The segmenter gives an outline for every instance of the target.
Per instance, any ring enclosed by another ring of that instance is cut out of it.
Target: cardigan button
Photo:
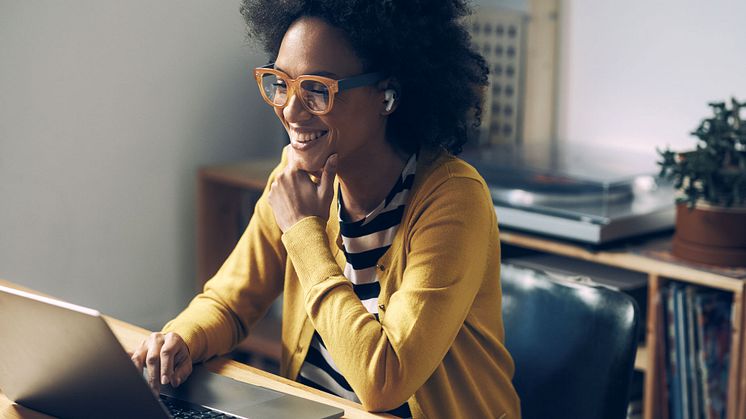
[[[376,265],[379,270],[383,271],[385,270],[385,266],[382,264],[378,264]]]

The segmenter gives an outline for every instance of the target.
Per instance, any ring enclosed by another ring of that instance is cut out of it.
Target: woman
[[[470,48],[469,37],[457,19],[468,12],[461,1],[307,1],[245,0],[241,9],[253,37],[262,41],[273,62],[254,71],[261,93],[287,130],[290,140],[255,209],[251,222],[227,261],[186,310],[141,345],[132,358],[140,368],[146,363],[151,384],[181,384],[191,372],[191,364],[227,352],[243,339],[280,293],[284,294],[281,375],[362,403],[370,411],[386,411],[402,417],[520,417],[519,402],[511,383],[513,363],[503,344],[498,231],[492,203],[485,183],[472,167],[454,157],[465,141],[470,118],[479,120],[481,93],[488,73],[483,59]]]

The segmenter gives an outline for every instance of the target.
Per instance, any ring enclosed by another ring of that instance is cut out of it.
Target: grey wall
[[[0,0],[0,276],[148,327],[156,327],[175,314],[190,297],[195,274],[194,252],[195,171],[199,165],[277,154],[281,146],[281,128],[268,107],[261,103],[249,70],[264,61],[264,55],[245,45],[243,25],[236,2],[176,1],[30,1]],[[688,133],[707,112],[705,101],[736,95],[746,100],[746,55],[742,54],[746,28],[739,19],[746,15],[746,2],[739,0],[696,1],[692,0],[563,0],[559,82],[559,132],[562,140],[599,143],[652,151],[656,145],[689,145]]]
[[[247,44],[237,2],[177,1],[5,1],[0,1],[0,278],[8,279],[145,326],[157,327],[183,307],[193,289],[195,274],[195,170],[201,165],[280,153],[282,129],[269,108],[261,102],[249,69],[264,62],[264,54]]]
[[[709,1],[687,0],[561,0],[560,68],[559,75],[558,132],[561,140],[585,143],[598,143],[634,149],[654,155],[655,146],[671,145],[676,148],[692,148],[696,142],[689,134],[710,111],[707,102],[728,99],[733,95],[746,101],[746,0],[717,0]]]

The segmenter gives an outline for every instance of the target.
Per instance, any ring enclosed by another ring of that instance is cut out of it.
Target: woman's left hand
[[[283,233],[305,217],[316,216],[328,220],[330,207],[334,192],[333,183],[337,168],[337,155],[333,154],[327,158],[317,185],[309,176],[308,172],[299,169],[291,155],[289,155],[289,163],[285,168],[275,179],[271,185],[268,198],[277,223]],[[289,149],[288,153],[292,154],[295,150]]]

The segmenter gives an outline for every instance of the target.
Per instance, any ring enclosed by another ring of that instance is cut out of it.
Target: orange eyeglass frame
[[[302,75],[294,79],[289,77],[287,74],[274,68],[274,62],[264,66],[255,68],[254,75],[261,95],[268,104],[276,108],[284,108],[287,104],[301,82],[310,80],[324,84],[329,89],[329,104],[324,111],[316,111],[311,109],[305,102],[301,95],[299,97],[300,101],[306,110],[315,115],[323,115],[329,113],[333,107],[336,94],[341,91],[359,87],[372,85],[378,82],[384,78],[382,73],[376,72],[366,73],[338,80],[316,75]],[[262,83],[262,77],[266,74],[272,74],[284,80],[287,84],[288,93],[285,103],[281,105],[276,104],[267,96]]]

